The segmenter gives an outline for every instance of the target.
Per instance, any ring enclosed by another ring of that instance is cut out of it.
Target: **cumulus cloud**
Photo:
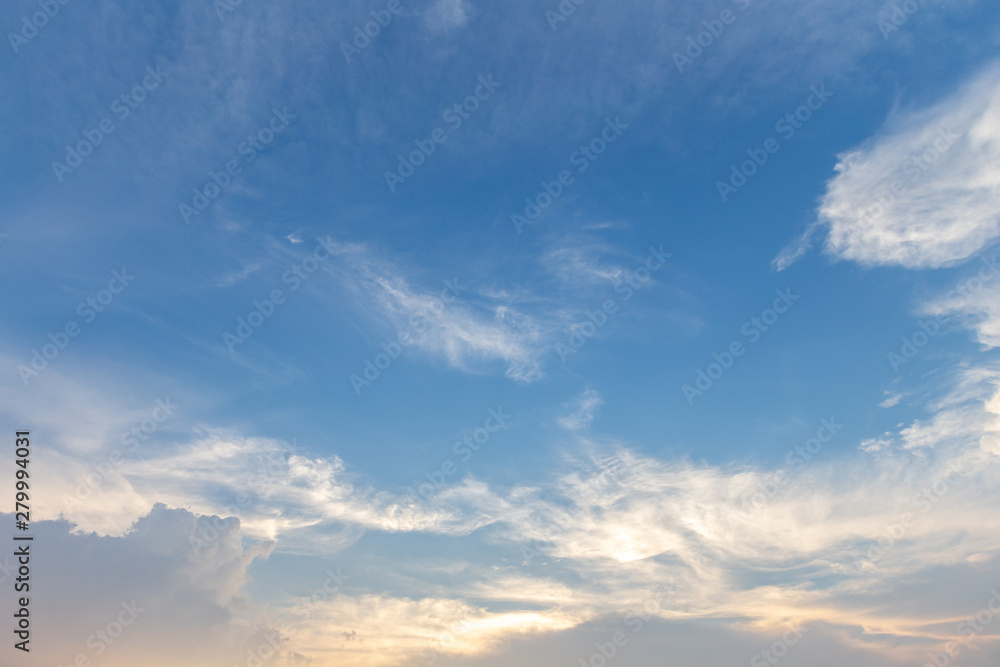
[[[72,533],[70,524],[60,521],[34,522],[31,564],[33,581],[29,591],[34,629],[30,655],[31,665],[98,664],[114,667],[141,664],[154,667],[184,664],[194,667],[209,667],[245,663],[247,655],[270,636],[280,648],[282,642],[265,620],[264,607],[251,601],[243,591],[250,562],[269,556],[273,543],[261,542],[244,545],[237,521],[217,522],[219,533],[211,548],[195,555],[189,547],[188,538],[211,519],[156,505],[120,538]],[[8,619],[13,613],[13,595],[3,595],[0,608]],[[13,523],[12,515],[3,515],[6,524]]]
[[[904,112],[889,120],[883,129],[868,142],[839,156],[835,177],[830,180],[820,204],[818,224],[827,231],[825,251],[836,257],[868,265],[895,265],[910,268],[937,268],[964,260],[1000,236],[1000,125],[1000,65],[994,64],[947,98],[932,107]],[[809,245],[813,229],[784,250],[774,261],[774,268],[784,269],[801,256]]]

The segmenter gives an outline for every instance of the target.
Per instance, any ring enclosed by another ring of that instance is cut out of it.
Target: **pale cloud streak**
[[[584,429],[590,426],[597,410],[604,403],[600,393],[588,387],[576,400],[574,407],[569,413],[558,418],[556,423],[563,428],[572,431]]]
[[[534,381],[542,375],[539,359],[543,337],[540,325],[534,318],[515,309],[512,305],[479,298],[462,276],[442,276],[440,286],[432,289],[414,287],[392,264],[376,258],[365,246],[357,244],[332,244],[338,247],[338,263],[329,269],[354,296],[357,311],[375,315],[384,334],[395,340],[398,331],[408,331],[415,346],[434,356],[442,358],[453,368],[470,373],[486,372],[487,364],[502,363],[507,376],[518,381]]]
[[[464,27],[469,19],[472,12],[470,4],[465,0],[436,0],[425,12],[425,20],[429,30],[435,33],[448,31]]]

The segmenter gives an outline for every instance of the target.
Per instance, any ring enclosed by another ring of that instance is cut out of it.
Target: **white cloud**
[[[907,395],[906,393],[895,393],[885,392],[886,398],[877,405],[882,408],[890,408],[899,404]]]
[[[469,19],[472,11],[467,0],[436,0],[425,12],[425,20],[428,27],[432,32],[441,32],[463,27]]]
[[[149,418],[155,406],[156,396],[149,396],[144,387],[134,387],[129,400],[117,400],[111,397],[122,383],[119,378],[109,379],[107,369],[90,369],[82,375],[87,378],[83,383],[75,379],[80,366],[67,351],[54,359],[25,386],[14,371],[0,378],[0,412],[12,422],[38,424],[37,433],[59,443],[61,449],[69,450],[78,455],[97,454],[110,442],[118,444],[133,423]],[[29,352],[17,357],[0,352],[0,365],[14,370],[18,365],[31,366],[32,356]]]
[[[603,399],[598,391],[588,388],[576,399],[573,411],[566,415],[559,417],[557,420],[558,425],[565,429],[574,431],[588,428],[593,420],[596,411],[603,403]]]
[[[562,240],[560,247],[547,252],[542,261],[548,271],[569,287],[577,287],[594,285],[603,286],[614,284],[616,277],[628,267],[600,262],[603,256],[611,254],[612,249],[605,245],[582,238]]]
[[[258,271],[265,266],[265,262],[261,261],[257,261],[246,266],[241,270],[229,273],[219,278],[215,285],[217,287],[230,287],[246,280],[249,276]]]
[[[365,595],[356,597],[342,596],[323,606],[320,613],[299,627],[293,638],[297,650],[308,655],[334,654],[336,664],[352,663],[378,666],[405,664],[421,655],[420,663],[428,664],[442,655],[478,655],[512,639],[533,633],[563,630],[578,624],[580,619],[569,613],[560,613],[552,609],[496,611],[488,611],[461,600],[431,597],[418,600],[380,595]],[[355,638],[348,642],[333,641],[333,637],[345,637]]]
[[[340,249],[340,264],[331,269],[355,296],[357,307],[363,312],[374,312],[383,326],[382,334],[394,341],[401,330],[409,333],[415,347],[445,359],[453,368],[472,373],[484,372],[486,363],[503,362],[507,377],[520,381],[532,381],[541,377],[542,330],[534,318],[505,303],[482,302],[463,276],[446,276],[435,290],[415,288],[392,266],[375,258],[361,245],[334,244]]]
[[[410,531],[463,535],[490,521],[483,513],[487,497],[478,495],[479,506],[465,512],[433,503],[414,504],[405,498],[360,485],[337,456],[310,458],[287,443],[273,439],[241,437],[218,429],[200,434],[193,442],[170,450],[163,446],[154,453],[123,453],[124,459],[105,475],[97,473],[92,461],[52,452],[39,459],[41,492],[55,501],[39,508],[41,518],[65,518],[77,524],[80,530],[120,536],[156,502],[172,507],[186,507],[200,515],[237,516],[245,533],[259,539],[283,539],[283,544],[300,550],[328,552],[340,550],[356,541],[365,530]],[[465,491],[460,484],[439,495],[454,504]],[[81,482],[89,476],[100,484]]]
[[[772,260],[771,265],[772,269],[779,272],[784,270],[806,255],[813,245],[813,240],[818,230],[818,225],[811,225],[799,238],[790,243]]]
[[[825,251],[837,257],[868,265],[897,265],[909,268],[936,268],[964,260],[1000,236],[1000,65],[993,65],[945,100],[927,109],[905,112],[890,120],[875,138],[839,157],[836,176],[829,182],[819,208],[819,223],[827,229]],[[787,267],[808,248],[811,231],[787,248],[773,262],[778,270]]]
[[[926,304],[922,309],[924,313],[937,316],[956,316],[966,325],[975,332],[980,343],[987,348],[1000,348],[1000,279],[1000,274],[994,273],[985,281],[979,280],[979,276],[987,275],[982,271],[972,278],[972,288],[969,288],[969,281],[965,281],[962,292],[956,290],[939,299]],[[996,262],[995,254],[989,261]],[[978,285],[980,289],[972,289]]]
[[[339,647],[320,637],[320,626],[370,637],[374,665],[396,650],[412,658],[425,649],[447,658],[470,656],[488,660],[500,637],[532,643],[522,622],[556,640],[561,630],[619,615],[650,597],[649,587],[657,582],[671,585],[670,599],[647,614],[669,623],[717,620],[730,632],[749,632],[752,642],[771,645],[767,637],[792,619],[825,631],[841,651],[869,653],[870,664],[891,664],[897,659],[917,660],[943,640],[933,624],[954,624],[955,612],[927,600],[887,614],[886,609],[922,573],[937,568],[974,590],[979,575],[962,569],[1000,553],[1000,521],[995,514],[1000,468],[999,459],[968,443],[970,417],[973,430],[995,417],[995,391],[986,407],[977,391],[991,385],[970,381],[940,403],[933,445],[920,454],[905,447],[908,433],[885,434],[874,457],[832,446],[809,462],[785,467],[786,477],[774,487],[775,471],[666,461],[621,448],[614,454],[622,463],[611,477],[597,466],[566,473],[539,487],[516,487],[501,501],[484,485],[469,487],[463,501],[498,512],[503,519],[488,529],[496,548],[509,552],[518,545],[541,556],[512,569],[449,568],[448,596],[401,598],[383,595],[332,601],[318,626],[305,633],[315,641],[305,653],[359,656],[359,646]],[[475,618],[497,633],[480,636],[455,631]],[[745,499],[763,492],[766,501],[747,512]],[[915,518],[899,529],[904,514]]]

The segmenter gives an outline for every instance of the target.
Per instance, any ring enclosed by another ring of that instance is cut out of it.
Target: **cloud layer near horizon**
[[[940,569],[959,571],[994,559],[1000,551],[1000,522],[994,510],[1000,500],[1000,461],[994,448],[1000,425],[998,372],[981,367],[959,376],[953,389],[930,405],[928,417],[882,437],[881,447],[836,454],[825,444],[836,438],[836,417],[817,422],[817,439],[789,452],[784,464],[773,470],[657,460],[617,445],[594,442],[581,422],[574,430],[584,451],[595,451],[595,459],[567,458],[564,469],[546,485],[494,488],[469,476],[419,504],[404,495],[370,488],[346,471],[342,461],[290,452],[286,443],[210,432],[190,445],[121,464],[91,497],[56,512],[73,523],[51,524],[69,540],[85,540],[102,550],[134,542],[175,559],[170,577],[215,589],[204,577],[205,568],[226,567],[228,582],[214,604],[232,604],[247,579],[246,565],[273,552],[334,558],[348,573],[362,565],[350,550],[366,532],[384,533],[393,552],[422,535],[467,540],[521,556],[500,570],[476,559],[446,558],[439,565],[455,570],[448,590],[407,577],[399,566],[380,561],[385,582],[410,581],[406,594],[373,584],[349,585],[320,603],[281,642],[284,655],[335,655],[341,664],[400,665],[430,648],[445,656],[488,654],[516,639],[547,635],[615,616],[649,595],[650,582],[669,584],[671,597],[650,614],[666,622],[726,620],[730,630],[767,636],[791,621],[826,624],[834,637],[877,654],[899,655],[901,641],[915,656],[941,639],[922,627],[950,619],[929,606],[887,617],[880,607],[892,603],[901,582]],[[41,493],[48,498],[74,485],[85,468],[62,455],[46,458]],[[251,610],[250,628],[272,628],[294,615],[294,603],[274,601],[269,612]],[[227,630],[252,643],[261,635],[241,631],[239,622]],[[872,607],[857,606],[858,597],[879,601]],[[80,572],[103,565],[79,561]]]

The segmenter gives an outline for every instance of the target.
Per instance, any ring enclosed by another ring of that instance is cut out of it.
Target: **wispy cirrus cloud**
[[[1000,270],[992,279],[996,282],[982,284],[982,289],[974,292],[967,290],[964,294],[952,293],[924,305],[921,310],[930,315],[955,316],[974,332],[979,342],[986,348],[1000,348]],[[986,260],[996,265],[996,255]]]
[[[462,276],[443,276],[434,288],[416,287],[392,264],[376,256],[365,245],[334,243],[337,248],[337,261],[327,269],[339,278],[339,282],[353,297],[358,314],[372,318],[383,334],[394,337],[399,330],[408,332],[417,348],[445,360],[451,367],[468,372],[483,372],[487,364],[502,363],[507,376],[517,381],[533,381],[541,376],[539,357],[543,341],[542,328],[535,318],[516,309],[515,305],[480,295]]]
[[[818,223],[774,258],[773,267],[781,271],[803,255],[816,235],[825,234],[825,251],[834,257],[869,265],[895,265],[910,268],[935,268],[961,262],[1000,237],[1000,80],[1000,64],[994,63],[944,100],[928,108],[901,112],[889,120],[877,135],[860,146],[842,154],[820,204]]]
[[[589,387],[575,401],[570,412],[557,418],[557,424],[565,429],[573,431],[588,428],[593,421],[596,412],[604,402],[600,393]]]

